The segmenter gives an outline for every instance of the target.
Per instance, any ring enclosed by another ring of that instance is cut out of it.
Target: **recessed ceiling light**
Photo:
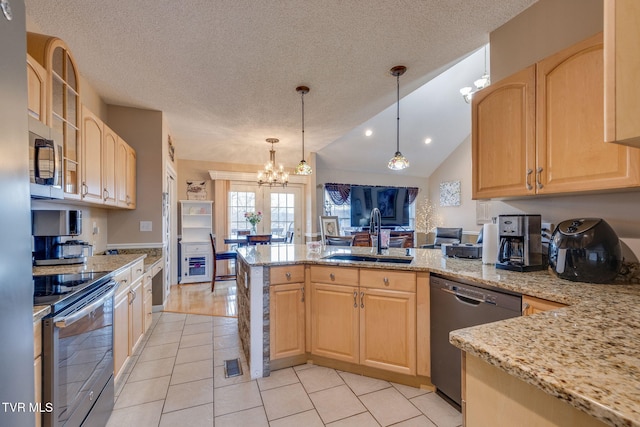
[[[426,138],[424,142],[426,143],[424,144],[429,144],[433,141],[432,140],[431,138]]]
[[[368,128],[365,132],[365,136],[367,136],[367,137],[372,135],[373,133],[373,131],[369,129]]]

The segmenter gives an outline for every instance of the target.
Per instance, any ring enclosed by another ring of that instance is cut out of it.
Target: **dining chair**
[[[463,229],[461,228],[436,227],[435,236],[433,244],[422,245],[421,248],[440,248],[442,244],[446,244],[461,243]]]
[[[236,280],[236,273],[232,274],[223,275],[217,276],[217,261],[230,260],[237,260],[237,253],[234,249],[233,251],[217,252],[215,246],[215,239],[210,232],[210,238],[212,247],[213,255],[212,260],[213,268],[211,286],[211,291],[214,292],[215,282],[217,280]]]
[[[353,246],[354,237],[353,235],[351,236],[326,236],[325,239],[327,245],[334,246]]]
[[[403,248],[406,240],[406,236],[393,236],[389,238],[389,246],[387,247],[394,248]],[[371,246],[376,248],[377,244],[377,236],[375,235],[371,235],[370,237],[371,241]]]
[[[264,245],[271,244],[271,240],[272,236],[269,234],[265,235],[247,235],[247,245],[251,246],[260,245]]]

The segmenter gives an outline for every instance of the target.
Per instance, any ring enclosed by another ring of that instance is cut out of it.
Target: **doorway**
[[[247,230],[252,227],[244,217],[245,212],[262,212],[263,216],[262,221],[256,226],[258,234],[270,234],[285,236],[290,231],[294,232],[293,243],[302,243],[302,220],[304,209],[302,186],[290,185],[286,187],[277,187],[259,186],[255,184],[232,182],[230,188],[228,196],[228,219],[227,230],[228,234],[236,234],[240,230]]]

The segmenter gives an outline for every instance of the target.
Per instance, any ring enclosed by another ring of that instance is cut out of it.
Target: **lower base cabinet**
[[[353,274],[353,269],[344,269],[329,267],[311,267],[311,353],[315,355],[407,375],[416,375],[416,274],[411,272],[359,269],[357,274]],[[323,282],[313,281],[314,277],[323,279]],[[337,283],[324,283],[332,281]]]
[[[42,402],[42,321],[40,320],[34,322],[34,403],[38,404]],[[42,424],[42,414],[38,411],[34,411],[35,419],[35,426],[40,427]]]
[[[147,331],[151,325],[152,321],[152,280],[153,276],[150,272],[145,274],[144,278],[143,287],[143,310],[144,312],[143,333]]]
[[[294,283],[290,284],[281,284],[270,286],[270,358],[273,360],[281,358],[300,355],[305,353],[305,308],[304,283]]]
[[[129,307],[128,286],[127,289],[118,293],[115,298],[114,307],[114,343],[113,347],[114,369],[114,378],[117,378],[128,356],[128,351],[129,329],[128,325]]]
[[[142,277],[132,284],[130,292],[129,315],[129,331],[128,354],[132,355],[144,332],[144,307],[143,282]]]

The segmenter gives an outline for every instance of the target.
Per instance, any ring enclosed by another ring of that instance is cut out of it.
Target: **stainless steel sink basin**
[[[335,254],[322,258],[325,260],[348,261],[366,262],[387,263],[400,263],[407,264],[412,262],[413,257],[401,257],[368,255],[346,254]]]

